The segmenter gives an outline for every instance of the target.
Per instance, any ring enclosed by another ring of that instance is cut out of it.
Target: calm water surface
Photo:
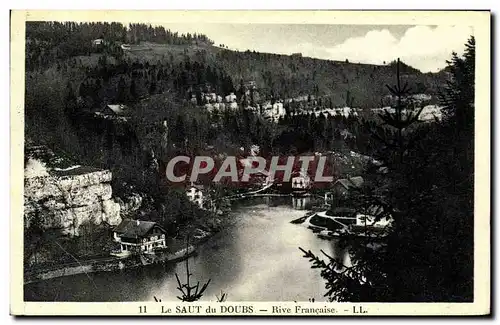
[[[320,239],[308,229],[300,225],[291,224],[290,221],[303,216],[306,211],[301,209],[302,202],[293,202],[290,197],[286,201],[270,202],[263,199],[242,202],[233,210],[231,224],[200,247],[197,255],[189,258],[189,268],[193,275],[191,281],[204,283],[211,278],[211,282],[201,301],[215,301],[215,295],[220,295],[221,290],[228,294],[228,301],[306,301],[310,298],[324,301],[323,295],[325,291],[323,279],[319,276],[319,270],[310,268],[310,264],[298,247],[311,250],[319,254],[321,249],[333,256],[347,258],[345,252],[339,250],[335,242]],[[57,278],[25,286],[25,300],[48,301],[152,301],[154,295],[165,301],[178,301],[176,297],[178,293],[175,272],[180,276],[181,281],[185,279],[185,261],[173,265],[161,266],[157,265],[140,268],[80,275]]]

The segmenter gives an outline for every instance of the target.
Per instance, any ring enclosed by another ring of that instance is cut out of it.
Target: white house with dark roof
[[[201,208],[203,208],[204,198],[204,192],[203,194],[204,187],[201,185],[190,184],[192,185],[186,189],[186,194],[189,200],[194,203],[198,205]]]
[[[151,252],[159,248],[166,248],[166,231],[159,225],[155,222],[139,220],[125,219],[117,226],[113,230],[114,241],[120,244],[120,253],[113,255],[128,255],[134,252],[138,253]]]
[[[295,173],[292,177],[291,184],[292,182],[292,189],[295,190],[305,190],[310,188],[311,186],[311,180],[309,176],[305,170],[301,170],[299,173]]]

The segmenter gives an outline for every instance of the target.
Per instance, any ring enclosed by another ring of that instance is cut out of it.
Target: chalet
[[[157,248],[166,248],[166,231],[155,222],[139,220],[124,219],[117,227],[113,229],[114,241],[120,244],[120,255],[128,255],[134,252],[152,252]]]
[[[131,115],[130,109],[128,106],[120,104],[107,104],[102,111],[103,114],[113,116],[122,117],[126,117]]]
[[[359,188],[363,185],[364,179],[360,176],[350,178],[346,179],[339,179],[334,183],[333,188],[333,192],[337,195],[343,196],[347,195],[350,190],[354,188]]]
[[[204,187],[201,185],[190,184],[192,185],[186,190],[186,194],[189,200],[194,203],[198,205],[201,209],[203,207],[204,199],[204,195],[203,191]]]
[[[132,47],[128,44],[121,44],[121,45],[120,47],[124,50],[130,50],[131,48]]]

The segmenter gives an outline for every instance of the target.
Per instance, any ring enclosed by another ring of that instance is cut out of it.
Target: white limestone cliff
[[[60,229],[63,234],[78,235],[78,228],[82,223],[89,222],[96,224],[106,223],[112,225],[116,225],[121,222],[120,211],[120,204],[113,199],[111,186],[112,174],[109,170],[103,170],[89,167],[73,166],[75,168],[53,168],[45,166],[44,162],[36,158],[31,158],[26,165],[24,184],[24,216],[26,229],[38,216],[38,221],[44,229]]]

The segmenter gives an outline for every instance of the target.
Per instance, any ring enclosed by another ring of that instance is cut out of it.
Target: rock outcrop
[[[60,229],[63,234],[78,235],[78,229],[83,223],[88,222],[99,224],[105,222],[111,225],[115,225],[121,222],[120,213],[120,204],[113,200],[111,183],[112,175],[111,171],[71,164],[68,159],[59,157],[46,147],[40,146],[26,147],[26,157],[28,161],[25,168],[24,193],[24,208],[25,228],[29,227],[35,222],[44,229]]]

